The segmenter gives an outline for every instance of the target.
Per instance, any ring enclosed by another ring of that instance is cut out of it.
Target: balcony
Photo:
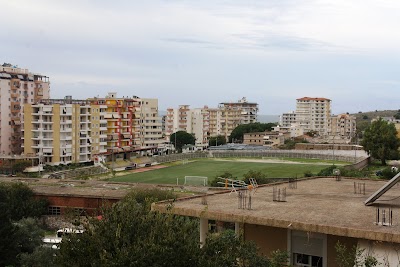
[[[59,124],[72,124],[72,120],[63,120],[59,122],[61,123]]]

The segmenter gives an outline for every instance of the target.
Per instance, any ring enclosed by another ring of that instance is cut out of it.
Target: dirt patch
[[[165,168],[168,166],[160,165],[153,165],[155,166],[145,167],[141,168],[130,171],[132,173],[139,173],[153,170]]]

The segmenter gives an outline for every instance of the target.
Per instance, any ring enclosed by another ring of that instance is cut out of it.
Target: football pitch
[[[159,184],[177,184],[177,177],[180,184],[184,184],[184,176],[204,176],[208,177],[209,181],[226,172],[232,173],[237,179],[243,179],[243,174],[244,174],[251,170],[265,173],[267,177],[276,178],[303,177],[305,172],[309,172],[316,174],[322,169],[326,168],[328,165],[306,164],[300,164],[276,163],[254,162],[226,161],[206,160],[198,160],[183,164],[179,164],[158,169],[137,173],[133,172],[129,174],[109,179],[110,181],[123,182],[133,182]]]

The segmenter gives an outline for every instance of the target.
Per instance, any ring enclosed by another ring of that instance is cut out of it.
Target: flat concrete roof
[[[175,201],[171,210],[169,201],[153,203],[152,209],[187,216],[206,218],[213,220],[236,222],[284,228],[357,238],[390,242],[400,243],[400,186],[396,185],[386,193],[372,206],[365,206],[364,201],[372,194],[384,185],[388,181],[383,181],[360,179],[344,179],[338,181],[334,178],[311,178],[297,181],[297,189],[289,189],[288,183],[262,186],[252,195],[251,210],[238,208],[238,194],[234,192],[214,193],[207,194],[207,205],[202,205],[202,197],[181,198]],[[379,205],[380,209],[392,207],[393,211],[393,226],[386,226],[376,225],[376,209]],[[273,202],[273,190],[274,186],[281,189],[286,188],[286,202]],[[354,182],[365,184],[365,194],[354,194]]]
[[[139,185],[135,183],[116,183],[103,181],[87,180],[68,180],[36,178],[3,177],[0,177],[0,182],[20,182],[26,184],[34,191],[36,195],[55,196],[70,196],[92,198],[122,199],[126,195],[134,188],[148,186],[143,184]],[[148,185],[149,188],[152,185]]]

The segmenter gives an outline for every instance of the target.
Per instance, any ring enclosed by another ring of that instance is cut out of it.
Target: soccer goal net
[[[198,176],[185,176],[184,179],[184,184],[187,185],[194,185],[207,186],[208,182],[208,177]]]

